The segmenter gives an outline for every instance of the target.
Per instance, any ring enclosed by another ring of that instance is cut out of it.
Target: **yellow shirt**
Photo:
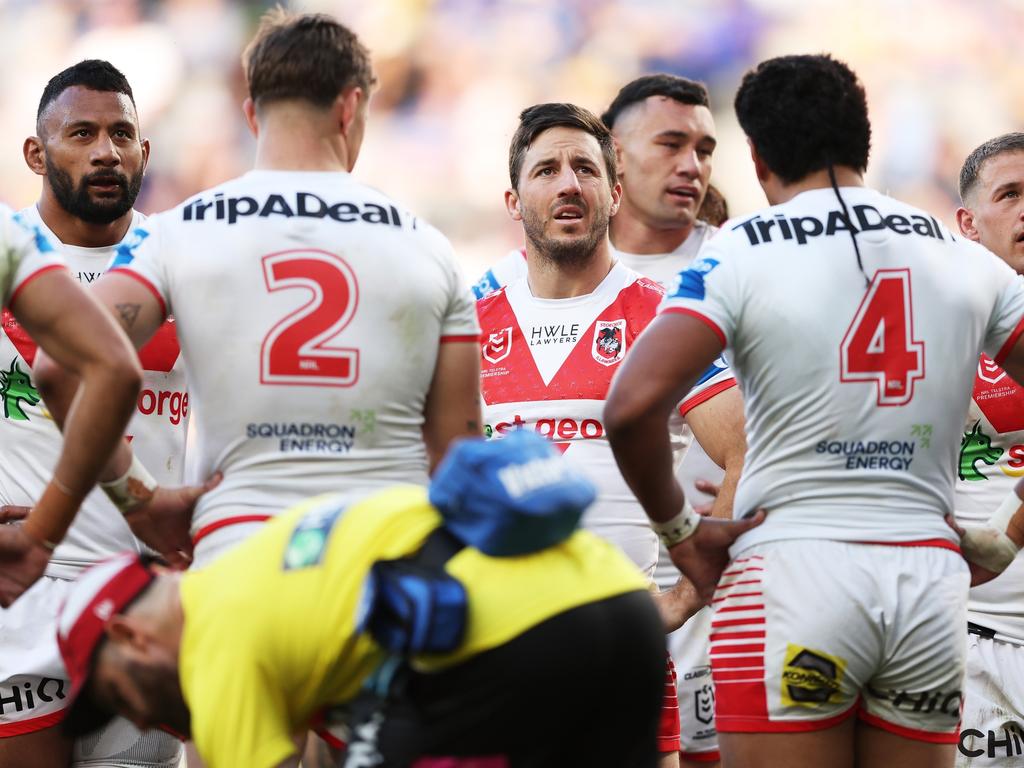
[[[354,633],[355,620],[365,578],[374,561],[412,555],[441,520],[438,512],[428,504],[425,488],[399,486],[346,506],[346,496],[319,497],[303,503],[269,523],[264,530],[205,569],[184,575],[181,585],[184,625],[179,662],[182,689],[191,713],[192,737],[209,768],[272,768],[296,752],[293,736],[306,730],[311,717],[325,707],[349,702],[384,655],[370,637]],[[467,547],[449,560],[446,569],[466,586],[470,603],[466,638],[454,654],[415,660],[418,666],[436,670],[502,644],[551,617],[576,606],[647,587],[641,574],[616,548],[582,530],[558,546],[533,555],[511,558],[491,558]]]

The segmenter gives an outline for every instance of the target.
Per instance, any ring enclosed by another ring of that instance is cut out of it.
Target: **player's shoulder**
[[[646,326],[656,315],[658,307],[666,295],[665,290],[660,284],[619,263],[616,267],[624,271],[623,278],[624,282],[615,301],[620,307],[627,319],[631,321],[630,326],[639,329]]]

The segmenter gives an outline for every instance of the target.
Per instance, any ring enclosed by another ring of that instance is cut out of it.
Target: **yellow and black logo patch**
[[[828,703],[838,703],[846,661],[835,656],[793,644],[788,644],[785,663],[782,670],[781,683],[782,702],[784,706],[816,707]]]

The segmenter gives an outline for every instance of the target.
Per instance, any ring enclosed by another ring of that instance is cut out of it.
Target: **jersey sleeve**
[[[990,255],[996,267],[999,293],[986,329],[985,351],[996,363],[1001,365],[1017,343],[1024,331],[1024,277],[1017,274],[1006,264],[996,257]]]
[[[3,252],[2,297],[5,306],[11,306],[22,288],[39,275],[54,269],[62,269],[66,266],[58,253],[39,227],[34,226],[25,221],[23,217],[4,208],[0,212],[2,219],[3,237],[0,246]]]
[[[154,216],[133,230],[115,249],[115,254],[110,263],[108,271],[128,275],[142,284],[152,293],[159,303],[166,318],[172,312],[170,296],[168,268],[164,245],[165,237],[161,229],[160,216]]]
[[[480,329],[477,317],[474,292],[466,286],[463,276],[456,263],[453,248],[446,242],[445,263],[448,271],[449,299],[442,322],[441,331],[441,342],[474,342],[480,339]]]
[[[731,344],[736,327],[736,318],[741,304],[736,259],[728,251],[727,240],[720,235],[707,244],[701,251],[700,255],[689,267],[678,274],[674,284],[669,289],[658,310],[659,314],[678,313],[693,316],[707,325],[718,337],[724,346]]]
[[[690,410],[714,397],[718,394],[737,385],[736,380],[724,357],[719,357],[705,372],[680,403],[678,409],[681,416],[685,416]]]

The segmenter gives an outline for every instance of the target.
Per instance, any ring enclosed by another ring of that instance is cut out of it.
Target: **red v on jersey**
[[[484,342],[482,352],[482,389],[487,405],[548,400],[604,400],[618,364],[637,336],[654,317],[662,295],[657,285],[617,265],[593,294],[581,298],[555,301],[541,300],[532,297],[524,280],[477,302],[477,306]]]

